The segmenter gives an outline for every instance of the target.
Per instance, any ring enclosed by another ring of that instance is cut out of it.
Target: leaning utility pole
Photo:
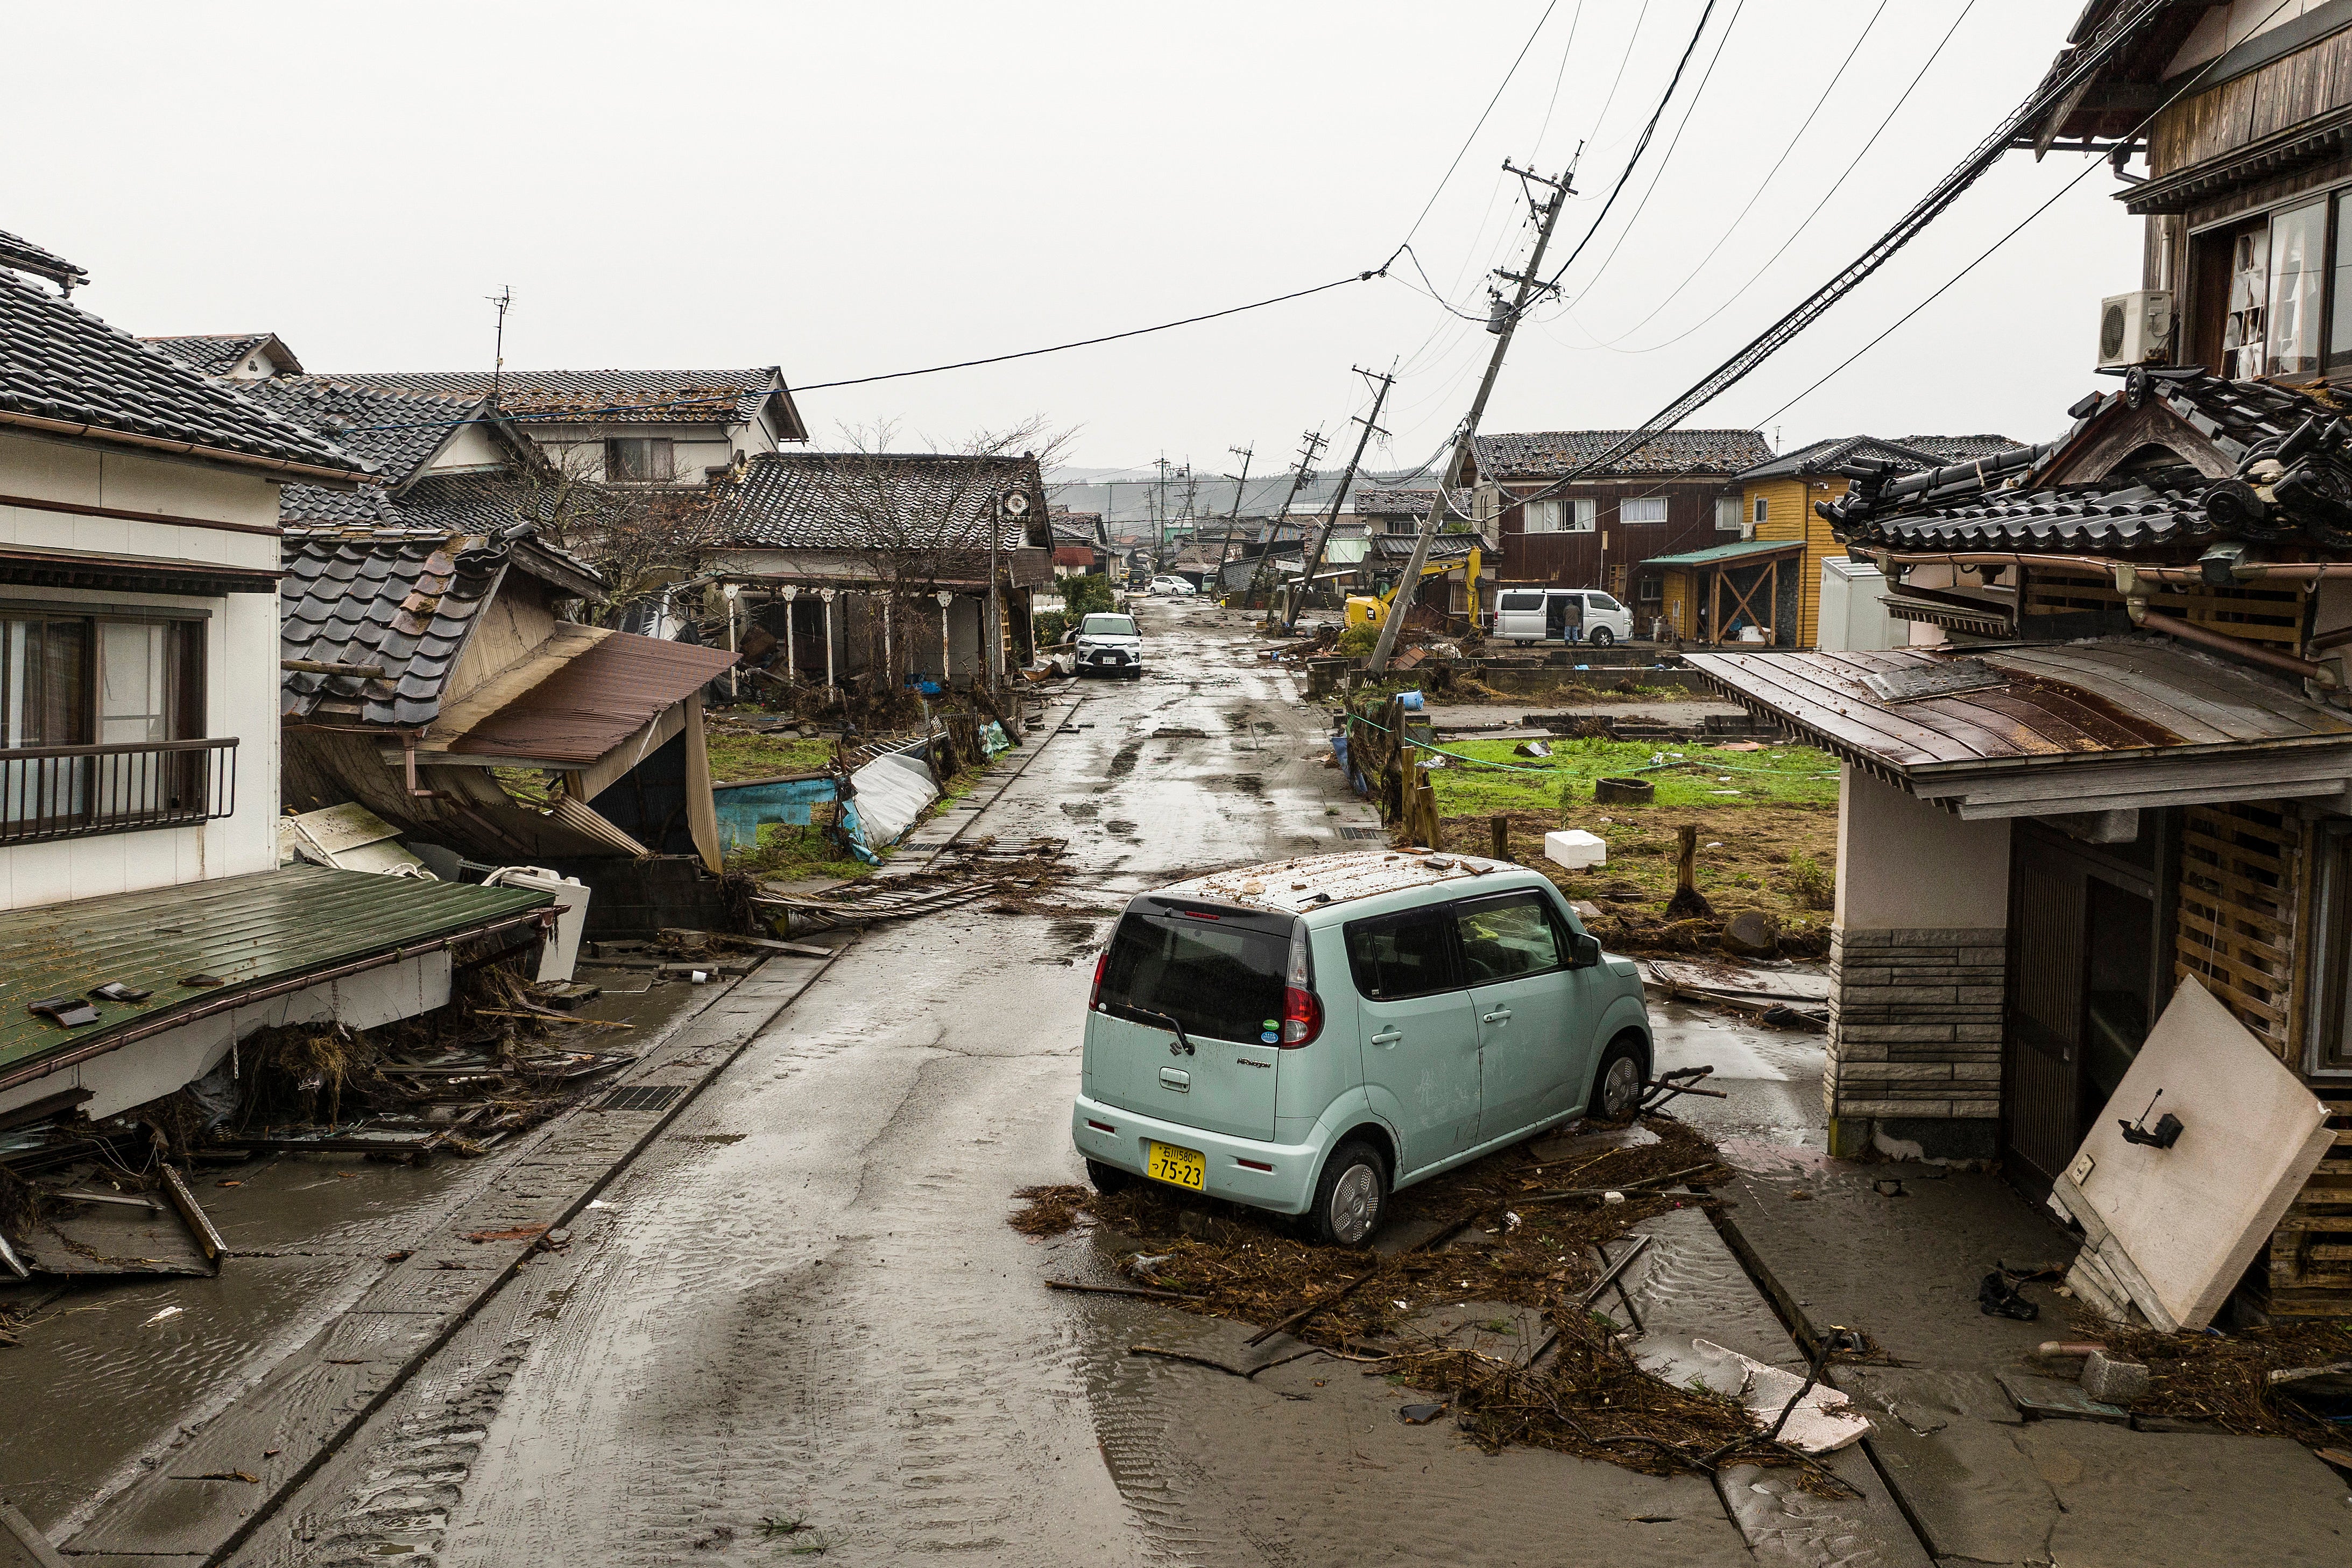
[[[1304,553],[1298,589],[1288,603],[1285,632],[1294,632],[1304,598],[1309,591],[1370,437],[1376,433],[1386,434],[1376,425],[1386,397],[1395,379],[1392,363],[1391,372],[1378,374],[1379,385],[1370,416],[1357,419],[1363,426],[1359,444],[1348,464],[1311,548]],[[1376,374],[1353,366],[1359,375],[1371,380]]]
[[[1417,539],[1415,548],[1384,618],[1377,647],[1366,668],[1375,679],[1384,673],[1403,621],[1412,605],[1428,553],[1446,509],[1449,492],[1465,471],[1477,427],[1521,317],[1538,294],[1553,291],[1554,286],[1540,281],[1542,261],[1568,195],[1572,193],[1573,164],[1557,182],[1516,167],[1507,158],[1503,168],[1522,179],[1524,194],[1528,182],[1548,187],[1550,194],[1540,205],[1528,196],[1531,210],[1541,221],[1531,260],[1523,273],[1499,271],[1496,275],[1517,287],[1507,311],[1498,311],[1488,329],[1498,336],[1489,363],[1468,412],[1456,435],[1454,450],[1439,478],[1437,493]],[[1469,605],[1475,623],[1477,584],[1469,584]]]
[[[1244,448],[1228,448],[1229,452],[1242,458],[1241,474],[1237,477],[1234,501],[1228,516],[1217,567],[1213,574],[1214,591],[1222,591],[1223,573],[1229,555],[1235,525],[1245,489],[1248,470],[1254,452],[1254,446]]]
[[[1276,542],[1275,536],[1299,491],[1311,477],[1313,464],[1328,440],[1318,431],[1305,434],[1298,466],[1282,509],[1270,522],[1262,544],[1261,552],[1244,596],[1244,607],[1250,607],[1266,580]]]

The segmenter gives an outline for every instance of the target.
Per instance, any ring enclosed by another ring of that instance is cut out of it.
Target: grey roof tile
[[[761,548],[871,551],[899,553],[938,550],[985,552],[993,518],[999,551],[1050,543],[1051,532],[1042,478],[1034,458],[931,454],[767,453],[752,458],[739,480],[723,480],[715,488],[711,503],[719,537],[730,543]],[[1015,491],[1029,498],[1029,511],[1021,519],[1002,514],[998,498]]]
[[[1732,429],[1677,429],[1654,433],[1640,447],[1589,476],[1595,479],[1622,476],[1650,478],[1688,477],[1695,481],[1730,477],[1773,458],[1771,449],[1758,431]],[[1564,475],[1601,458],[1635,433],[1626,430],[1584,430],[1493,435],[1475,437],[1474,447],[1478,475],[1486,479],[1540,479]]]

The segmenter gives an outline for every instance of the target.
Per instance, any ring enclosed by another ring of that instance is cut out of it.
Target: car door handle
[[[1507,1023],[1513,1016],[1508,1008],[1502,1008],[1493,1012],[1482,1015],[1482,1021],[1487,1023]]]
[[[1390,1028],[1376,1033],[1370,1037],[1370,1042],[1375,1045],[1385,1048],[1393,1047],[1404,1037],[1401,1029]]]
[[[1189,1074],[1177,1068],[1162,1067],[1159,1071],[1159,1079],[1164,1087],[1181,1092],[1189,1092]]]

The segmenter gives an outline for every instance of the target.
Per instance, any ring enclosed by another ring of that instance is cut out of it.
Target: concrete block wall
[[[1832,931],[1831,1020],[1824,1085],[1825,1110],[1840,1141],[1868,1137],[1859,1124],[1874,1121],[1881,1144],[1916,1142],[1930,1158],[1982,1158],[1994,1149],[2000,1103],[2006,931],[1999,928],[1884,929]]]

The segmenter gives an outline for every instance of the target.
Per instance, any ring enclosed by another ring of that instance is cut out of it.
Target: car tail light
[[[1318,997],[1312,992],[1293,985],[1284,988],[1284,1012],[1280,1043],[1282,1047],[1290,1048],[1309,1044],[1318,1036],[1324,1021],[1324,1013]]]
[[[1100,991],[1107,968],[1109,950],[1108,944],[1098,955],[1091,985],[1088,1006],[1092,1009],[1098,1005]]]

